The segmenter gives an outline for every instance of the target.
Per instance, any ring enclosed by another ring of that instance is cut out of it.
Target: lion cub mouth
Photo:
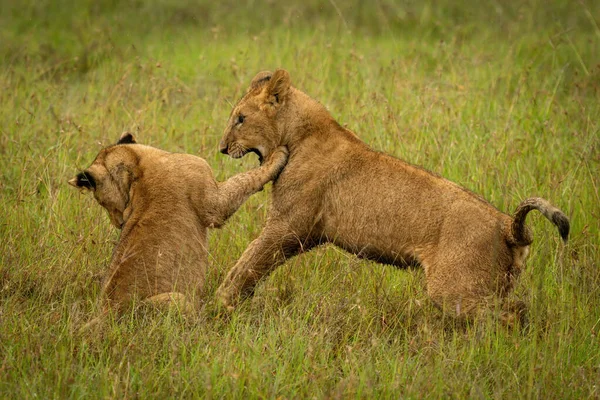
[[[234,144],[228,147],[227,152],[222,152],[235,159],[243,158],[247,153],[253,153],[257,155],[260,163],[262,165],[264,158],[261,152],[256,148],[246,148],[242,146]]]
[[[252,148],[247,151],[250,152],[254,153],[258,156],[259,162],[262,166],[264,158],[262,154],[259,150],[255,148]]]

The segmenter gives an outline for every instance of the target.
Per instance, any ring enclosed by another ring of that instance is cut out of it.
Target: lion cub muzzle
[[[219,146],[219,151],[223,154],[227,155],[228,153],[228,146],[224,141],[220,141]]]

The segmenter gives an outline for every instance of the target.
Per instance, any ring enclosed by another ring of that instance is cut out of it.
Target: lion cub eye
[[[245,118],[245,116],[240,114],[237,119],[237,123],[240,124],[242,124],[244,122]]]

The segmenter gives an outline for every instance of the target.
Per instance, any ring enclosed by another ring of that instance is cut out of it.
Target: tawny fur
[[[229,273],[217,292],[220,302],[232,309],[243,295],[251,294],[258,281],[290,257],[324,243],[332,243],[356,255],[383,263],[403,266],[418,264],[424,268],[428,295],[436,304],[457,315],[473,314],[492,296],[505,297],[523,266],[532,237],[524,224],[526,213],[536,208],[558,226],[563,240],[567,239],[569,223],[565,215],[542,198],[527,199],[519,206],[515,219],[499,211],[482,198],[455,184],[428,171],[371,149],[353,133],[339,125],[322,105],[291,85],[287,71],[278,70],[274,73],[262,72],[255,77],[245,95],[233,109],[220,146],[222,152],[239,158],[251,150],[266,158],[279,146],[287,146],[290,153],[288,163],[273,185],[272,202],[266,225],[258,238],[252,242]]]
[[[215,181],[211,169],[204,159],[191,155],[167,152],[153,147],[137,144],[130,134],[124,134],[118,144],[102,149],[91,166],[69,181],[71,185],[92,191],[97,201],[107,210],[112,224],[122,230],[119,241],[115,248],[102,289],[102,310],[121,309],[135,298],[154,303],[177,303],[186,311],[193,309],[193,299],[201,296],[208,262],[207,232],[209,227],[219,227],[235,212],[250,195],[261,190],[265,184],[277,176],[287,161],[287,150],[283,147],[275,151],[261,167],[235,176],[224,182]]]

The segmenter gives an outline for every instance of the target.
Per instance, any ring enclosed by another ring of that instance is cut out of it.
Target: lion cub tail
[[[519,246],[526,246],[532,243],[533,239],[531,233],[525,225],[525,219],[528,213],[535,209],[539,211],[550,221],[557,226],[560,236],[566,244],[568,238],[570,227],[569,219],[562,211],[552,205],[545,199],[537,197],[532,197],[521,202],[516,209],[511,227],[512,242]]]

